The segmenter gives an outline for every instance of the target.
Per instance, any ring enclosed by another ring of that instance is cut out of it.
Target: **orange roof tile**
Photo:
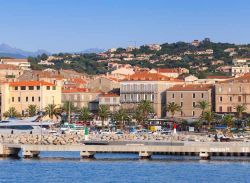
[[[72,78],[70,81],[74,83],[81,84],[86,84],[87,83],[84,79],[78,78]]]
[[[208,76],[205,78],[210,79],[230,79],[232,77],[224,76],[216,76],[210,75],[212,76]]]
[[[162,75],[158,73],[141,72],[138,72],[134,74],[129,76],[125,79],[123,80],[126,81],[134,81],[132,80],[137,81],[162,81],[177,82],[181,82],[183,81],[175,78],[172,78]]]
[[[0,69],[3,70],[19,70],[19,67],[15,66],[16,65],[6,64],[0,64]]]
[[[29,62],[28,59],[18,59],[14,58],[16,59],[10,58],[3,58],[5,59],[1,59],[1,61],[6,62]]]
[[[237,82],[250,82],[250,73],[246,73],[245,75],[239,77],[233,78],[223,81],[219,82],[222,83]]]
[[[10,82],[9,85],[12,86],[55,86],[54,84],[43,81],[21,81],[19,82]]]
[[[178,70],[175,68],[155,68],[155,70],[156,70],[160,73],[178,73]]]
[[[169,91],[207,91],[211,89],[212,89],[212,85],[208,84],[191,84],[185,85],[186,84],[182,85],[176,85],[166,90]]]

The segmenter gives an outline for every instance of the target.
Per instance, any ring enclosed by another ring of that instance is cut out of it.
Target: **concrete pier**
[[[112,145],[108,144],[102,145],[87,145],[83,144],[71,145],[40,145],[18,144],[0,144],[0,155],[3,156],[16,155],[22,149],[22,156],[26,158],[33,158],[38,156],[40,152],[47,151],[70,151],[79,152],[82,158],[93,158],[96,153],[138,153],[140,158],[150,158],[154,154],[182,155],[198,156],[202,159],[209,159],[213,156],[223,156],[227,155],[236,156],[246,156],[250,154],[250,143],[246,142],[183,142],[179,143],[177,142],[172,144],[166,143],[167,144],[161,143],[162,144],[156,143],[154,146],[154,143],[150,143],[150,146],[147,142],[143,143],[144,142],[137,143],[129,142],[128,144],[124,143],[121,145]]]

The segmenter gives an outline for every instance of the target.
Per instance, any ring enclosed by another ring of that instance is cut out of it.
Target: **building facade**
[[[247,109],[246,112],[250,113],[250,74],[245,74],[245,75],[225,81],[216,84],[215,87],[215,112],[223,113],[227,113],[236,112],[236,106],[239,105],[246,105]]]
[[[99,105],[104,105],[108,106],[109,111],[113,113],[119,110],[121,106],[120,101],[120,96],[118,94],[110,93],[107,93],[100,95],[99,100]]]
[[[158,73],[140,72],[138,73],[134,73],[136,74],[130,76],[126,79],[122,81],[121,82],[120,97],[120,101],[123,108],[129,110],[133,111],[140,101],[145,100],[147,100],[151,102],[154,109],[154,111],[158,117],[160,117],[164,116],[165,112],[162,111],[163,107],[166,103],[166,89],[175,85],[175,84],[179,84],[183,82],[182,81],[174,78],[170,78],[166,76],[162,75]]]
[[[209,109],[213,109],[213,89],[212,85],[204,84],[191,84],[185,85],[176,85],[168,89],[166,93],[167,97],[167,103],[171,102],[172,103],[173,102],[181,106],[181,111],[177,112],[176,112],[174,116],[178,118],[188,119],[193,118],[198,118],[202,115],[202,110],[197,107],[198,102],[202,101],[206,101],[209,105]],[[167,116],[171,116],[171,112],[167,112]]]
[[[2,112],[1,116],[11,107],[15,107],[15,108],[20,114],[24,115],[29,105],[36,105],[38,111],[41,110],[43,111],[48,104],[52,104],[61,105],[61,87],[55,85],[47,82],[41,81],[28,81],[26,82],[14,82],[6,83],[2,84],[1,89],[1,112]]]

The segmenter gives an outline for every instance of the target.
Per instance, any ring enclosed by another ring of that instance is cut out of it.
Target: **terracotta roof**
[[[10,82],[9,85],[12,86],[55,86],[54,84],[43,81],[21,81],[19,82]]]
[[[74,83],[81,84],[86,84],[87,83],[84,79],[78,78],[72,78],[70,81]]]
[[[6,64],[0,64],[0,69],[3,70],[19,70],[19,67],[15,66],[16,65]]]
[[[212,76],[208,76],[205,78],[210,79],[230,79],[232,77],[224,76],[216,76],[210,75]]]
[[[91,90],[87,88],[72,88],[68,89],[64,89],[63,88],[62,93],[80,93],[84,92],[89,93],[100,93],[100,91],[97,91]]]
[[[1,61],[6,62],[28,62],[28,59],[17,59],[7,58],[5,59],[1,59]]]
[[[156,68],[154,69],[160,73],[178,73],[178,69],[174,68]]]
[[[119,97],[120,95],[113,93],[103,93],[103,95],[102,93],[100,97]]]
[[[126,81],[134,81],[132,80],[137,81],[162,81],[177,82],[181,82],[183,81],[175,78],[171,78],[158,73],[141,72],[138,72],[134,74],[129,76],[125,79],[123,80]]]
[[[219,82],[222,83],[237,82],[250,82],[250,73],[248,73],[242,76],[230,79],[223,81]]]
[[[212,88],[212,85],[208,84],[190,84],[186,85],[176,85],[166,90],[169,91],[207,91]]]

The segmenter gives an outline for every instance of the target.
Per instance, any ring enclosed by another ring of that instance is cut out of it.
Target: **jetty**
[[[38,157],[40,152],[79,152],[80,157],[85,158],[93,158],[96,153],[138,153],[140,158],[150,158],[154,154],[182,155],[187,155],[198,156],[202,159],[210,159],[211,156],[250,156],[250,142],[170,142],[149,142],[132,142],[122,142],[102,143],[95,142],[91,144],[90,142],[86,142],[86,144],[66,145],[44,145],[40,144],[36,145],[30,144],[0,144],[0,156],[4,157],[11,156],[18,156],[20,151],[23,158],[31,158]]]

